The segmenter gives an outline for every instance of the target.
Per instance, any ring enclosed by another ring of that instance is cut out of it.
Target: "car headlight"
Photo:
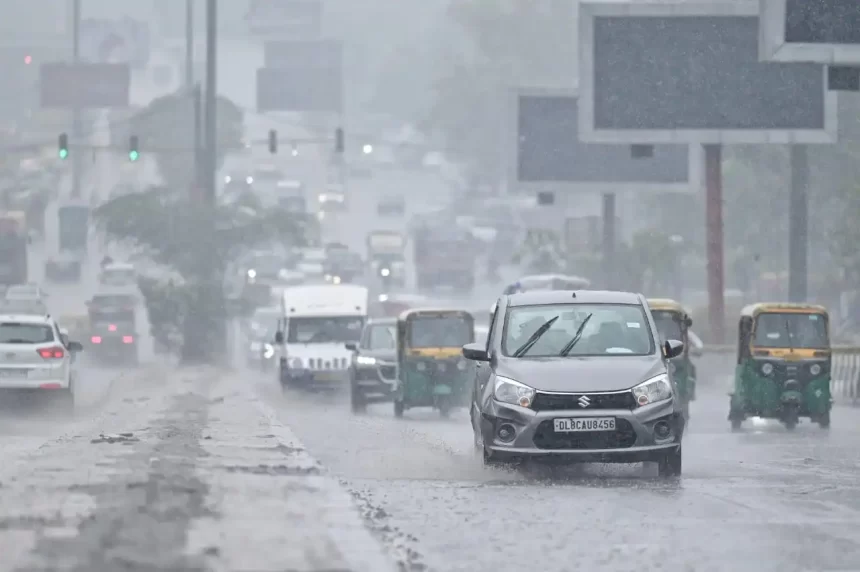
[[[494,386],[494,398],[498,401],[523,407],[530,407],[533,401],[535,394],[535,389],[510,378],[496,376]]]
[[[632,391],[638,405],[642,406],[666,400],[672,397],[673,393],[672,387],[667,374],[661,374],[634,387]]]
[[[272,345],[267,343],[268,344],[264,344],[264,346],[263,355],[265,359],[271,359],[274,355],[275,351],[273,346]]]
[[[340,276],[333,276],[332,281],[335,284],[340,284],[341,282],[342,281]]]
[[[290,367],[296,369],[302,369],[304,366],[303,361],[299,358],[292,358],[289,363]]]
[[[391,273],[390,269],[388,268],[381,268],[380,271],[381,276],[386,277],[388,277]]]
[[[284,279],[288,277],[289,277],[289,271],[286,269],[281,268],[283,269],[280,269],[278,274],[279,278]]]
[[[770,363],[764,363],[761,368],[761,372],[766,376],[768,376],[772,374],[773,370],[774,369],[772,364]]]
[[[256,278],[257,274],[256,270],[254,269],[249,269],[247,272],[247,276],[252,279]]]
[[[820,365],[821,364],[814,364],[810,366],[810,373],[813,375],[818,375],[821,373],[822,369]]]
[[[357,356],[356,361],[357,365],[372,366],[376,365],[377,361],[375,358],[366,356]]]
[[[465,371],[467,368],[467,364],[466,360],[462,360],[457,363],[457,369],[461,371]]]

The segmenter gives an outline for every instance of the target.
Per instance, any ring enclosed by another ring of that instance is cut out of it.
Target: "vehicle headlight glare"
[[[384,277],[388,277],[389,276],[391,272],[389,268],[383,268],[380,270],[380,274]]]
[[[341,282],[342,281],[340,276],[334,276],[332,280],[334,284],[340,284]]]
[[[372,357],[364,356],[358,356],[356,359],[356,363],[359,365],[371,366],[376,365],[376,359]]]
[[[673,394],[672,386],[666,374],[661,374],[634,387],[632,391],[638,405],[642,406],[666,400],[671,398]]]
[[[761,368],[762,373],[766,376],[768,376],[772,374],[774,369],[772,364],[768,363],[765,363]]]
[[[247,272],[247,276],[252,279],[255,278],[256,278],[257,274],[256,270],[254,269],[249,269]]]
[[[494,387],[494,398],[498,401],[527,408],[531,406],[535,395],[535,389],[509,378],[496,376]]]
[[[812,364],[810,368],[810,373],[813,375],[818,375],[821,373],[822,369],[820,364]]]
[[[264,350],[263,354],[265,359],[271,359],[274,355],[275,351],[273,346],[270,344],[265,344],[264,346]]]

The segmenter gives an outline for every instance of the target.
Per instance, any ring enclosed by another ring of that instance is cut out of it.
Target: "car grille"
[[[554,431],[554,420],[547,420],[540,423],[533,438],[533,442],[537,448],[546,450],[573,449],[587,450],[592,449],[619,449],[632,447],[636,440],[636,434],[632,426],[626,419],[616,419],[616,428],[614,432],[606,431],[590,432],[558,433]]]
[[[561,394],[537,392],[533,401],[532,410],[539,411],[580,410],[619,409],[632,410],[637,405],[631,391],[617,393],[595,393]],[[583,407],[584,402],[587,406]]]
[[[329,359],[315,358],[311,358],[307,360],[307,368],[313,370],[318,370],[347,369],[349,365],[349,360],[346,358],[333,358]]]

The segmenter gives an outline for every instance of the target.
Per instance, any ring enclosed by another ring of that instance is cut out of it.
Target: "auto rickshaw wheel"
[[[829,411],[819,417],[817,421],[821,429],[830,429],[830,413]]]
[[[394,414],[395,418],[402,418],[405,410],[405,406],[402,400],[395,399],[393,402],[393,406]]]
[[[742,427],[742,420],[738,418],[732,418],[730,419],[731,423],[731,429],[734,431],[740,431]]]
[[[798,423],[799,419],[797,407],[793,405],[785,407],[782,420],[787,430],[794,430]]]
[[[662,478],[681,476],[682,472],[682,449],[680,445],[677,448],[666,454],[658,461],[658,476]]]

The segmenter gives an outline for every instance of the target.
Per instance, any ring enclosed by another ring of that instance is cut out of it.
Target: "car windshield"
[[[367,343],[367,348],[371,350],[394,350],[396,347],[396,328],[392,325],[374,325],[369,328]]]
[[[107,269],[103,272],[103,276],[102,278],[104,283],[109,284],[121,285],[133,283],[136,281],[136,273],[134,269]]]
[[[413,348],[459,347],[471,342],[473,338],[472,322],[459,315],[451,315],[435,316],[428,315],[415,317],[410,320],[409,333],[409,345]]]
[[[681,326],[680,318],[676,313],[665,311],[652,311],[658,334],[662,341],[673,340],[683,341],[683,336]]]
[[[135,298],[130,295],[98,295],[93,297],[91,306],[94,310],[101,308],[130,307],[135,305]]]
[[[355,342],[359,341],[364,321],[362,317],[345,316],[343,317],[298,317],[289,319],[287,343],[309,344],[320,343],[332,343]]]
[[[761,313],[756,320],[753,345],[758,347],[783,348],[824,349],[829,348],[829,341],[826,316],[819,314],[780,313]]]
[[[50,326],[42,324],[33,324],[10,322],[2,322],[0,325],[0,344],[34,344],[47,343],[55,340],[53,330]]]
[[[47,308],[43,302],[39,300],[27,299],[22,299],[16,300],[4,300],[0,303],[0,307],[4,313],[35,314],[47,314]]]
[[[567,352],[568,356],[649,355],[655,353],[655,346],[650,327],[642,306],[628,304],[560,304],[512,307],[506,317],[502,347],[503,355],[510,357],[527,343],[534,333],[553,318],[557,318],[525,354],[517,357],[558,357],[574,338],[584,321],[588,320],[581,332],[581,339]]]

